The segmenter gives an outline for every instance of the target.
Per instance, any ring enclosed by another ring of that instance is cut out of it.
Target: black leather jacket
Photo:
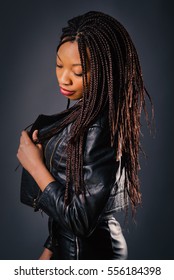
[[[84,259],[94,258],[94,247],[91,256],[88,249],[91,244],[92,248],[96,242],[106,242],[106,240],[115,234],[117,247],[117,257],[112,256],[113,252],[114,243],[111,243],[112,251],[108,244],[105,250],[105,254],[102,258],[125,258],[126,254],[126,248],[118,222],[114,219],[113,214],[120,209],[125,207],[125,202],[123,198],[123,191],[125,175],[124,168],[120,162],[116,161],[116,151],[110,144],[110,136],[107,113],[100,114],[100,116],[87,131],[84,147],[84,155],[83,168],[85,187],[85,196],[75,194],[73,185],[72,187],[73,197],[69,205],[65,208],[64,201],[64,196],[66,180],[65,170],[66,168],[66,150],[71,124],[64,128],[59,134],[52,137],[44,146],[44,154],[47,167],[50,171],[56,181],[50,183],[41,194],[38,202],[37,207],[44,211],[49,217],[49,225],[50,235],[45,246],[55,252],[55,247],[58,253],[62,251],[60,258],[69,259],[75,259],[79,258]],[[110,235],[106,237],[101,238],[106,232]],[[42,133],[45,127],[39,132]],[[68,242],[71,240],[71,247]],[[99,259],[98,253],[96,258]],[[88,242],[90,239],[92,243]],[[107,256],[107,249],[109,255]],[[109,228],[109,222],[111,225]]]

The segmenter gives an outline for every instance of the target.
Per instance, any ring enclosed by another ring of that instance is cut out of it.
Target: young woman
[[[28,175],[33,178],[42,192],[35,202],[35,207],[44,211],[49,217],[49,236],[45,244],[45,248],[40,259],[127,259],[127,247],[119,224],[116,219],[116,212],[121,209],[127,209],[130,203],[133,213],[141,202],[138,176],[139,164],[140,134],[140,119],[142,108],[145,108],[145,101],[146,91],[144,87],[141,69],[137,53],[130,37],[126,30],[117,20],[110,16],[100,12],[91,11],[68,21],[68,26],[63,28],[56,54],[56,73],[61,93],[69,100],[76,100],[76,104],[61,113],[51,116],[40,116],[34,124],[30,132],[23,131],[21,137],[17,156]]]

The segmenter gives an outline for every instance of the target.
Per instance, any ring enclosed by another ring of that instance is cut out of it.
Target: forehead
[[[77,62],[75,63],[80,63],[80,56],[78,48],[78,44],[75,40],[74,42],[66,42],[62,44],[58,50],[57,55],[61,60],[66,60],[70,62],[75,61]]]

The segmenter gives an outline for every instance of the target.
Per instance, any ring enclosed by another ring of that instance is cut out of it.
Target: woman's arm
[[[102,214],[109,197],[111,190],[114,185],[116,178],[116,173],[119,164],[115,158],[115,150],[110,144],[110,139],[109,128],[105,128],[98,126],[94,126],[89,129],[87,135],[84,153],[83,170],[85,187],[86,191],[84,195],[74,193],[70,203],[66,208],[64,202],[65,186],[60,183],[61,182],[56,181],[49,183],[39,198],[37,206],[45,212],[51,217],[65,230],[70,231],[79,236],[89,236],[95,228],[98,220]],[[74,189],[73,185],[71,189]]]
[[[84,196],[74,193],[70,204],[65,208],[64,200],[65,186],[54,179],[44,164],[42,149],[41,145],[34,145],[26,133],[22,132],[21,141],[18,153],[18,157],[21,163],[33,177],[43,192],[41,195],[37,206],[51,217],[66,230],[70,230],[75,234],[81,236],[86,236],[90,235],[96,226],[98,220],[102,213],[107,202],[112,188],[115,182],[115,176],[118,165],[115,159],[115,150],[110,146],[109,129],[98,126],[94,126],[88,130],[84,154],[84,162],[83,169],[86,192]],[[35,131],[33,134],[33,140],[38,135]]]

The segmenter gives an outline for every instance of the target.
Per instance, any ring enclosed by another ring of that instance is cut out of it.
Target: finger
[[[21,144],[25,144],[23,143],[28,144],[32,141],[31,140],[29,136],[27,131],[22,131],[20,141]]]
[[[32,133],[32,138],[34,142],[38,141],[38,130],[34,130],[33,135]]]
[[[39,149],[42,149],[42,145],[39,143],[37,142],[39,142],[38,135],[38,130],[35,130],[32,135],[32,138],[35,143]]]

